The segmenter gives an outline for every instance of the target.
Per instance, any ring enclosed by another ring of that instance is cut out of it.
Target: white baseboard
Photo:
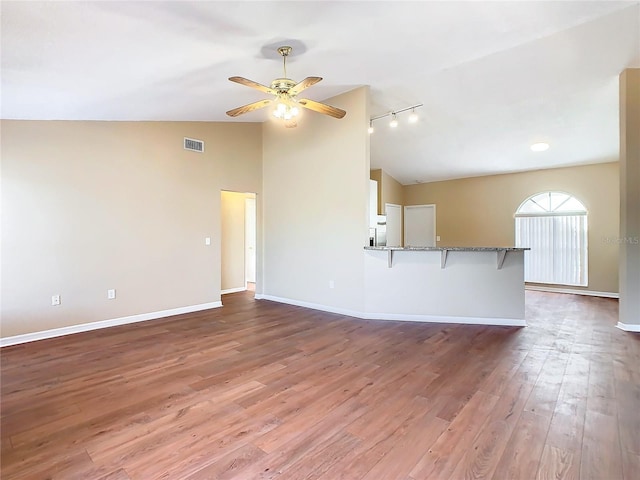
[[[0,347],[8,346],[83,332],[115,326],[157,319],[181,314],[188,313],[221,307],[222,303],[219,301],[202,304],[189,306],[153,312],[122,317],[118,318],[82,324],[19,335],[4,338],[0,338]]]
[[[464,324],[506,326],[526,326],[526,322],[524,319],[508,318],[464,317],[456,316],[418,315],[408,314],[394,314],[362,312],[328,306],[268,295],[256,295],[255,299],[263,299],[318,310],[369,320],[400,321],[405,321],[429,323],[441,323]]]
[[[467,324],[478,325],[507,326],[514,326],[523,327],[527,326],[525,319],[510,318],[451,316],[426,315],[402,314],[366,313],[364,318],[384,320],[435,323]]]
[[[263,299],[291,305],[299,306],[312,309],[354,317],[361,318],[361,312],[345,309],[302,301],[286,298],[263,294],[259,296],[257,294],[255,299]]]
[[[619,298],[619,294],[614,292],[607,292],[584,290],[567,288],[557,287],[551,287],[532,285],[525,285],[525,290],[539,291],[555,293],[561,293],[582,295],[599,297],[614,298]]]
[[[227,294],[234,293],[242,292],[247,290],[246,286],[244,287],[238,287],[227,289],[221,290],[221,295]]]
[[[640,333],[640,325],[638,324],[627,324],[619,322],[618,322],[616,326],[618,328],[624,331],[631,332]]]

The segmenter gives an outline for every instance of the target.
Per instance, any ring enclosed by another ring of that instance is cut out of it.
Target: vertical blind
[[[586,214],[568,214],[516,216],[516,247],[530,247],[530,251],[525,252],[525,282],[546,283],[579,286],[587,286],[587,218]]]

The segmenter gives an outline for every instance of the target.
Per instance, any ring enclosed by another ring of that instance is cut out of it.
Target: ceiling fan
[[[270,87],[261,84],[239,76],[229,77],[230,81],[244,85],[274,96],[274,99],[265,99],[227,111],[226,114],[233,117],[275,104],[276,107],[273,112],[273,116],[284,121],[286,127],[296,127],[295,117],[300,113],[298,106],[340,119],[346,115],[345,111],[335,107],[308,99],[296,99],[298,94],[309,87],[321,81],[322,77],[308,77],[297,83],[287,77],[286,68],[286,60],[293,48],[289,46],[281,46],[276,50],[283,58],[284,77],[273,80]]]

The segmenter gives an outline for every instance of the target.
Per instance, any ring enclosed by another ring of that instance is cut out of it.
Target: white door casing
[[[256,282],[256,198],[246,198],[245,201],[245,282]]]

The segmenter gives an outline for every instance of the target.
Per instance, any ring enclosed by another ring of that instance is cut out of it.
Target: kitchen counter
[[[393,246],[365,246],[364,250],[386,251],[388,258],[388,267],[391,268],[393,264],[393,252],[441,252],[441,268],[445,268],[449,252],[497,252],[496,265],[498,269],[502,268],[507,252],[523,252],[531,248],[509,247],[457,247],[453,246],[449,247],[415,247],[409,246],[405,247]]]
[[[529,248],[502,247],[406,247],[364,246],[365,276],[365,308],[368,318],[430,322],[464,323],[494,325],[525,326],[524,252]]]
[[[457,247],[453,246],[433,247],[413,247],[409,246],[405,247],[393,246],[365,246],[364,250],[405,251],[478,251],[521,251],[530,250],[530,248],[510,247]]]

